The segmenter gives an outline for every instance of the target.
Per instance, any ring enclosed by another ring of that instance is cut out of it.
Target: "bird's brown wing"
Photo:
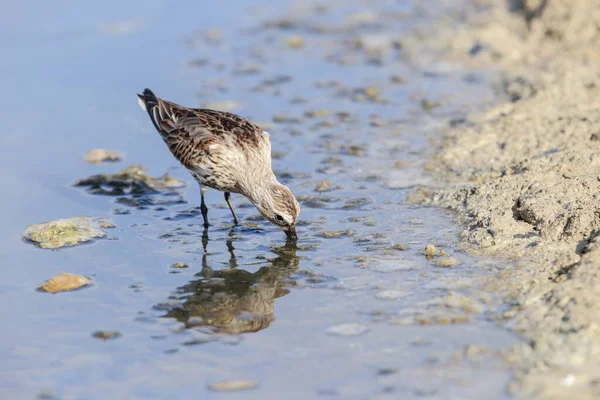
[[[138,95],[141,103],[147,111],[154,125],[175,157],[185,166],[190,169],[202,161],[202,157],[209,157],[211,153],[217,151],[224,146],[238,146],[242,149],[247,146],[258,146],[260,140],[264,140],[264,135],[262,129],[243,118],[234,114],[213,110],[188,108],[158,98],[147,88],[142,95]]]

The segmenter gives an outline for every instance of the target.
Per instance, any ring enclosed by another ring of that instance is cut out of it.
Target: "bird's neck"
[[[264,204],[267,198],[271,196],[271,186],[280,184],[271,170],[269,172],[259,176],[254,176],[253,179],[241,182],[241,188],[240,192],[252,203],[255,205],[260,204]]]

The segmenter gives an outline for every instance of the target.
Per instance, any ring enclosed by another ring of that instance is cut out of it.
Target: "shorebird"
[[[182,163],[200,185],[201,201],[201,211],[205,227],[209,227],[208,218],[208,210],[203,197],[207,187],[223,192],[236,225],[239,221],[230,200],[231,193],[238,193],[246,197],[267,220],[279,227],[285,232],[288,238],[296,239],[295,225],[299,215],[300,206],[290,189],[277,181],[271,166],[271,146],[269,134],[253,123],[235,114],[213,110],[188,108],[156,97],[150,89],[145,89],[142,95],[138,94],[140,106],[147,111],[153,124],[174,156]]]

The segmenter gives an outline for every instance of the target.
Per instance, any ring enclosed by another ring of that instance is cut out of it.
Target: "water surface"
[[[255,398],[503,398],[510,374],[496,353],[518,340],[485,317],[497,300],[481,290],[480,280],[498,266],[456,251],[459,229],[444,211],[408,205],[404,199],[413,185],[430,182],[424,169],[431,134],[493,96],[482,82],[489,72],[468,70],[437,60],[433,52],[411,60],[402,48],[402,39],[417,26],[425,27],[451,7],[442,1],[419,2],[399,1],[313,3],[260,1],[227,3],[144,1],[92,4],[63,1],[8,4],[0,20],[0,43],[5,50],[0,147],[0,173],[3,179],[0,286],[0,392],[5,399],[44,398],[70,399]],[[161,96],[188,106],[206,106],[215,101],[236,101],[234,111],[264,125],[272,136],[275,172],[301,199],[302,210],[298,245],[286,243],[283,233],[265,223],[243,198],[233,196],[243,226],[234,227],[221,193],[208,192],[211,227],[206,233],[201,224],[198,187],[168,152],[134,97],[146,86]],[[116,172],[129,164],[143,164],[154,176],[168,171],[188,184],[186,188],[153,197],[154,201],[177,200],[137,207],[115,197],[93,195],[71,184],[88,175]],[[118,227],[109,231],[109,239],[57,251],[41,250],[23,242],[20,235],[28,224],[81,215],[111,218]],[[35,292],[38,283],[64,270],[93,277],[94,286],[79,291],[52,295]],[[88,165],[79,158],[92,147],[115,148],[127,154],[124,163]],[[257,389],[231,393],[210,392],[209,383],[240,379],[256,381]],[[453,268],[440,268],[422,252],[431,243],[463,262]],[[95,330],[119,330],[122,336],[105,342],[91,336]],[[189,269],[169,268],[175,262],[187,262]],[[331,191],[314,191],[326,179]],[[299,36],[304,47],[294,48]]]

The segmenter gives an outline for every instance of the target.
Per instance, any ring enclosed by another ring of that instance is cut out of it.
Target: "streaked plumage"
[[[237,115],[221,111],[188,108],[157,98],[150,89],[145,89],[142,95],[138,95],[140,104],[148,113],[152,122],[175,157],[185,166],[201,186],[201,208],[205,226],[208,226],[207,211],[204,201],[204,189],[208,187],[225,192],[225,198],[237,224],[238,220],[229,199],[231,193],[239,193],[248,198],[267,219],[282,228],[289,237],[295,237],[295,225],[300,209],[298,203],[290,190],[278,182],[271,168],[271,147],[269,134],[256,125]]]

